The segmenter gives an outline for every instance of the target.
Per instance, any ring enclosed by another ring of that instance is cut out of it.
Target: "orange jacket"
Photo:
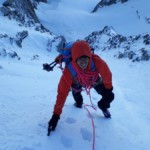
[[[94,62],[95,68],[97,72],[98,72],[101,77],[103,82],[106,89],[111,89],[112,87],[112,75],[110,70],[108,66],[105,61],[101,59],[98,55],[94,54],[91,54],[90,47],[83,41],[80,41],[80,43],[78,42],[79,43],[73,45],[72,50],[72,62],[77,65],[76,63],[76,59],[84,55],[88,56],[90,59],[87,69],[88,71],[90,70],[92,71],[90,66],[91,66],[92,59]],[[53,113],[59,115],[62,113],[62,109],[63,107],[69,92],[72,84],[73,82],[73,78],[70,72],[67,67],[64,70],[63,74],[60,80],[58,87],[58,92],[56,102]],[[82,45],[81,43],[82,42]]]

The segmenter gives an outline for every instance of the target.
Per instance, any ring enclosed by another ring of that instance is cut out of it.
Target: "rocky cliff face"
[[[42,1],[43,2],[47,2],[47,0],[31,0],[33,1],[27,0],[6,0],[3,4],[3,5],[0,9],[0,10],[3,14],[3,15],[8,17],[10,20],[13,19],[14,19],[19,22],[19,25],[22,26],[22,25],[28,27],[35,27],[35,31],[36,30],[43,32],[51,32],[43,26],[40,22],[34,10],[35,8],[36,10],[36,7],[38,3],[38,2]]]
[[[44,27],[41,23],[36,15],[35,10],[36,9],[39,2],[47,2],[47,0],[6,0],[2,5],[0,8],[1,14],[3,14],[3,16],[8,18],[10,20],[16,20],[16,27],[14,27],[21,31],[19,31],[15,33],[12,35],[9,34],[9,30],[8,33],[4,33],[0,31],[0,57],[3,58],[11,58],[19,60],[22,58],[18,55],[18,51],[17,50],[22,48],[22,45],[24,41],[30,34],[30,29],[31,29],[32,32],[33,30],[41,33],[45,33],[51,38],[47,40],[47,42],[51,41],[52,38],[53,40],[54,34]],[[34,59],[37,59],[38,57],[36,55],[32,58]],[[20,27],[25,27],[24,29]],[[29,29],[30,26],[31,28]]]

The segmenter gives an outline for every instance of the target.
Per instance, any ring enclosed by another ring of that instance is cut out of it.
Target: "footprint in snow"
[[[76,123],[76,120],[72,118],[68,117],[65,121],[67,122],[65,123],[72,124]]]
[[[73,140],[65,136],[62,136],[61,139],[61,141],[64,147],[67,148],[71,148],[73,144]]]
[[[90,132],[85,128],[81,128],[80,131],[82,135],[82,138],[87,141],[91,141],[92,139],[92,133]]]

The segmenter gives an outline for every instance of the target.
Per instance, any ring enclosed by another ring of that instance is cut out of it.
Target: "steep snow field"
[[[60,69],[56,67],[53,72],[47,72],[42,69],[42,64],[47,62],[50,63],[57,55],[56,51],[46,52],[46,47],[48,35],[36,32],[28,29],[29,35],[23,43],[22,50],[14,46],[12,49],[16,50],[21,59],[21,61],[7,57],[4,58],[0,56],[0,143],[0,150],[78,150],[92,150],[93,134],[91,121],[85,109],[78,109],[73,106],[74,101],[71,94],[68,95],[62,114],[55,132],[52,132],[48,138],[47,133],[47,123],[51,117],[57,94],[57,87],[61,74]],[[95,150],[148,150],[150,141],[149,135],[150,131],[150,112],[149,108],[150,104],[150,77],[150,62],[133,63],[128,60],[118,60],[113,57],[113,52],[109,51],[106,52],[96,51],[108,64],[113,74],[113,80],[115,99],[111,106],[110,111],[112,115],[112,119],[105,119],[99,109],[95,110],[89,109],[94,119],[96,135]],[[103,9],[94,14],[89,13],[98,1],[94,0],[92,1],[88,0],[88,4],[85,0],[76,1],[64,0],[58,1],[54,0],[46,4],[40,3],[37,13],[42,23],[48,27],[53,32],[57,35],[64,35],[69,40],[76,40],[84,37],[93,31],[101,29],[103,25],[113,25],[118,32],[130,35],[137,33],[149,32],[149,29],[142,19],[139,20],[135,14],[125,16],[125,20],[121,20],[122,14],[115,16],[113,12],[118,12],[120,10],[129,12],[134,11],[140,6],[139,12],[143,16],[148,15],[146,10],[149,5],[142,5],[142,2],[150,2],[145,0],[132,1],[121,6],[120,4]],[[8,20],[0,15],[0,33],[13,34],[17,31],[21,30],[16,23]],[[97,108],[97,101],[101,98],[92,88],[91,93],[93,103]],[[84,101],[85,104],[90,104],[89,98],[83,91]],[[36,60],[32,59],[35,54],[40,55]],[[130,24],[126,24],[125,21],[128,17]],[[117,21],[113,21],[113,17],[117,17]],[[106,16],[110,17],[112,15],[111,22]],[[1,44],[0,48],[6,45]],[[133,26],[134,22],[137,26]]]

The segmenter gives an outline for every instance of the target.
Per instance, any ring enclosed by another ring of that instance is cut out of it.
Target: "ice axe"
[[[57,62],[55,61],[51,62],[53,63],[47,64],[48,63],[43,64],[43,70],[49,71],[53,71],[53,69],[57,64]]]

